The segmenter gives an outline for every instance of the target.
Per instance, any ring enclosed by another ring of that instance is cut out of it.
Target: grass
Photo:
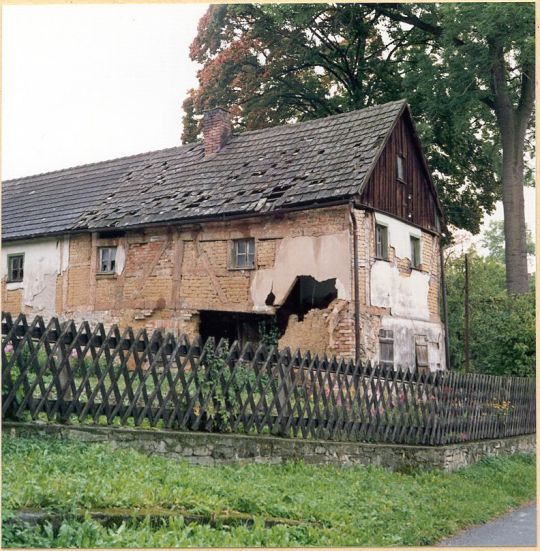
[[[113,450],[105,445],[60,440],[52,437],[27,438],[3,436],[3,547],[163,547],[196,546],[356,546],[430,545],[468,525],[484,522],[496,515],[535,497],[535,459],[531,456],[490,459],[456,473],[430,472],[395,473],[376,467],[357,467],[348,469],[292,463],[281,465],[252,464],[241,466],[199,467],[157,456],[149,456],[130,450]],[[70,514],[88,511],[107,511],[119,508],[133,512],[144,510],[145,514],[165,510],[178,513],[176,517],[156,522],[135,519],[106,527],[89,518],[81,520],[69,519]],[[6,519],[18,511],[30,509],[55,512],[67,516],[57,531],[47,524],[37,527],[5,523]],[[214,522],[187,522],[189,515],[202,515]],[[251,524],[234,522],[234,517],[241,514],[254,520]],[[267,519],[274,519],[273,526],[264,525]]]

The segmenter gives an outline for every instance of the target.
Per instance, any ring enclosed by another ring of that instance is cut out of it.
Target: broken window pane
[[[99,273],[114,273],[115,269],[116,247],[99,247]]]

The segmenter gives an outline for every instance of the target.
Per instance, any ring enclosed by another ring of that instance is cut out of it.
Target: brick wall
[[[346,205],[267,217],[225,221],[182,227],[155,228],[129,232],[122,237],[102,239],[96,234],[71,235],[69,246],[69,268],[58,275],[56,282],[55,307],[59,315],[80,320],[85,319],[149,329],[161,328],[194,336],[198,334],[201,309],[236,312],[254,312],[254,306],[251,294],[252,283],[257,270],[273,269],[281,239],[301,236],[318,237],[347,232],[351,251],[353,242],[350,232],[350,211]],[[302,321],[293,318],[279,345],[350,357],[355,355],[353,283],[347,293],[352,300],[336,300],[323,310],[311,310]],[[371,305],[370,297],[370,269],[374,262],[374,213],[356,209],[359,270],[359,296],[361,320],[361,356],[373,359],[378,353],[378,333],[382,316],[392,316],[390,309]],[[439,260],[437,239],[422,231],[422,271],[430,276],[428,303],[431,321],[439,324]],[[254,237],[256,244],[256,270],[235,270],[230,267],[232,239]],[[108,245],[123,247],[125,254],[124,269],[117,274],[103,275],[97,273],[97,247]],[[4,283],[3,292],[3,309],[16,312],[22,308],[22,291],[7,291]],[[397,266],[402,277],[409,277],[411,272],[409,260],[396,258],[394,248],[389,249],[389,261]],[[351,253],[351,278],[353,282],[353,257]]]
[[[76,319],[90,318],[108,324],[117,323],[122,326],[145,327],[149,329],[162,328],[195,336],[199,330],[199,310],[215,310],[237,312],[252,312],[251,282],[257,270],[273,268],[278,247],[284,237],[306,236],[317,237],[348,230],[348,207],[334,207],[271,217],[209,223],[200,226],[157,228],[128,233],[125,237],[102,239],[96,234],[72,236],[69,247],[70,256],[69,269],[57,277],[56,302],[59,314]],[[327,310],[314,312],[305,322],[297,322],[293,333],[287,337],[287,345],[305,349],[316,342],[306,337],[312,333],[312,323],[315,318],[321,330],[317,335],[317,351],[352,355],[354,348],[354,333],[352,316],[346,300],[336,313],[335,304]],[[256,239],[256,270],[235,270],[230,267],[232,239],[251,237]],[[96,274],[98,246],[114,245],[125,247],[125,264],[120,274],[104,275]],[[65,285],[67,292],[61,293]]]

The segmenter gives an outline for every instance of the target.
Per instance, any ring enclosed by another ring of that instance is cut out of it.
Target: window
[[[422,340],[417,340],[415,344],[416,360],[416,367],[421,371],[428,371],[429,369],[428,350],[428,346],[426,342]]]
[[[376,246],[376,257],[381,259],[388,260],[388,227],[378,224],[377,223],[375,228]]]
[[[414,269],[420,267],[421,261],[420,238],[412,236],[410,237],[411,249],[411,265]]]
[[[255,241],[252,237],[248,239],[238,239],[233,241],[232,260],[232,268],[250,269],[255,267]]]
[[[24,266],[24,254],[14,254],[12,255],[8,255],[8,282],[19,282],[23,281],[24,271],[23,264]]]
[[[116,247],[99,247],[99,273],[107,274],[107,273],[111,274],[115,272],[116,258]]]
[[[379,329],[379,347],[380,345],[379,362],[381,367],[393,368],[394,364],[393,331],[391,330]]]
[[[397,154],[396,161],[397,179],[401,181],[401,182],[405,182],[405,160],[403,156]]]

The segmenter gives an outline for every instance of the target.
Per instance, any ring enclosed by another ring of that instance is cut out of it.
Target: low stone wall
[[[508,438],[464,443],[437,447],[339,442],[280,438],[276,437],[204,433],[93,426],[4,422],[3,432],[14,436],[25,435],[47,435],[92,442],[105,442],[114,447],[132,448],[145,453],[155,453],[201,465],[209,465],[243,462],[269,463],[278,464],[290,460],[302,460],[307,463],[351,466],[356,464],[380,466],[394,470],[407,470],[415,468],[431,469],[436,468],[450,471],[464,467],[486,457],[518,453],[536,453],[536,435],[526,435]]]

